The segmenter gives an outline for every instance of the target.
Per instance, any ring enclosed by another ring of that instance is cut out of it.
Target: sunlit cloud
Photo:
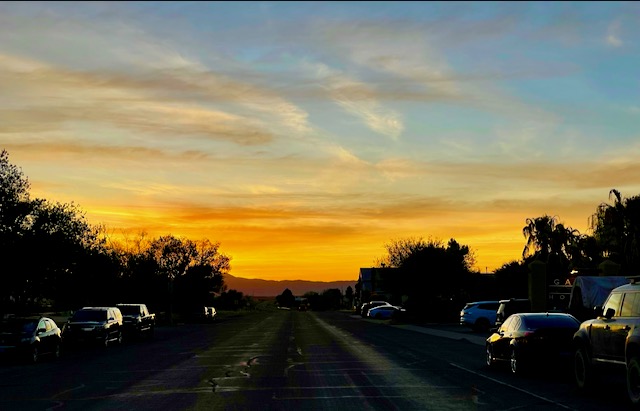
[[[324,86],[327,90],[330,97],[339,105],[349,113],[361,119],[371,130],[394,139],[398,138],[402,132],[403,128],[402,122],[398,113],[382,107],[377,100],[376,93],[371,87],[362,82],[357,81],[344,74],[331,69],[324,65],[317,65],[316,70]]]
[[[205,3],[50,3],[6,2],[0,6],[0,145],[29,177],[34,196],[81,204],[91,222],[107,224],[114,231],[171,234],[221,241],[223,250],[233,256],[234,275],[251,277],[341,279],[357,277],[357,271],[384,253],[383,242],[406,236],[433,236],[447,241],[451,237],[477,250],[479,268],[490,271],[521,255],[524,242],[521,231],[526,218],[549,213],[583,231],[590,215],[614,187],[627,196],[640,193],[640,144],[636,143],[639,106],[633,100],[635,54],[620,51],[637,43],[638,29],[626,20],[634,8],[631,4],[479,3],[469,7],[445,3],[315,3],[311,14],[306,6],[280,1],[259,9],[249,22],[230,2],[224,15],[211,12],[222,5]]]
[[[623,42],[620,36],[622,26],[620,21],[614,21],[609,25],[606,37],[607,44],[613,47],[622,47],[624,43]]]

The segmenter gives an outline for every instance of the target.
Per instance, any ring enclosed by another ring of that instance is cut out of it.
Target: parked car
[[[555,365],[570,365],[573,352],[572,347],[573,336],[580,326],[580,322],[572,315],[564,313],[520,313],[509,316],[505,321],[486,341],[486,364],[491,367],[498,362],[509,362],[511,372],[515,374],[521,374],[540,364]]]
[[[387,302],[385,301],[375,300],[377,301],[372,301],[362,304],[360,312],[360,314],[363,318],[367,317],[368,311],[372,308],[373,308],[384,305],[391,305]]]
[[[63,340],[66,345],[93,344],[99,344],[106,347],[112,343],[122,343],[123,319],[121,311],[116,307],[85,307],[76,311],[69,320],[65,326],[63,334]]]
[[[405,312],[404,308],[398,306],[388,305],[382,305],[369,309],[366,317],[377,319],[389,319],[394,318],[400,315]]]
[[[640,277],[629,277],[630,283],[613,289],[606,300],[603,307],[597,307],[596,318],[583,322],[574,336],[574,370],[575,382],[578,388],[584,391],[596,387],[596,377],[606,370],[626,374],[626,385],[628,397],[632,404],[640,404]]]
[[[499,301],[495,300],[490,300],[488,301],[479,301],[467,303],[460,312],[460,324],[471,328],[477,331],[486,331],[495,325],[497,310],[499,306]]]
[[[513,298],[509,299],[499,300],[499,306],[496,313],[496,318],[495,327],[500,327],[506,318],[513,314],[518,313],[526,313],[531,312],[531,303],[529,299],[522,299]]]
[[[144,336],[151,338],[153,337],[155,330],[155,314],[149,312],[148,307],[144,304],[117,304],[116,307],[121,311],[123,319],[123,333],[126,338],[140,338]]]
[[[31,316],[27,317],[11,317],[0,322],[0,353],[8,358],[19,358],[34,363],[38,362],[42,356],[48,355],[54,358],[59,358],[61,353],[62,332],[54,320],[41,316]]]
[[[206,309],[206,317],[209,321],[213,321],[216,319],[217,313],[215,308],[213,307],[205,307]]]

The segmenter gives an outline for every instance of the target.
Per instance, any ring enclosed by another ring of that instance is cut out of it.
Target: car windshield
[[[139,306],[118,306],[123,315],[136,315],[140,314],[140,310]]]
[[[578,327],[578,322],[572,318],[567,316],[531,316],[523,318],[524,326],[528,329],[550,328],[573,327]]]
[[[24,334],[32,333],[37,327],[38,321],[33,319],[13,319],[0,323],[0,331],[6,333],[10,333],[15,334],[19,333]]]
[[[91,321],[98,322],[106,320],[106,311],[92,310],[80,310],[75,313],[72,318],[72,321]]]

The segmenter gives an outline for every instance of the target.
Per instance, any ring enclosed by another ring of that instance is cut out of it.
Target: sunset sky
[[[104,224],[114,235],[170,235],[221,242],[220,250],[232,258],[232,276],[266,279],[357,280],[359,267],[368,267],[385,254],[384,244],[398,238],[453,239],[475,251],[478,270],[485,272],[522,257],[525,219],[547,214],[586,234],[590,217],[615,187],[625,198],[640,194],[640,3],[582,2],[178,2],[0,2],[0,146],[31,182],[31,196],[80,205],[90,224]]]

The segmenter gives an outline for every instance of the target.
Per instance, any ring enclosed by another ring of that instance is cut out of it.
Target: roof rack
[[[639,282],[640,282],[640,275],[636,276],[629,276],[625,277],[630,281],[630,284],[635,284]]]

